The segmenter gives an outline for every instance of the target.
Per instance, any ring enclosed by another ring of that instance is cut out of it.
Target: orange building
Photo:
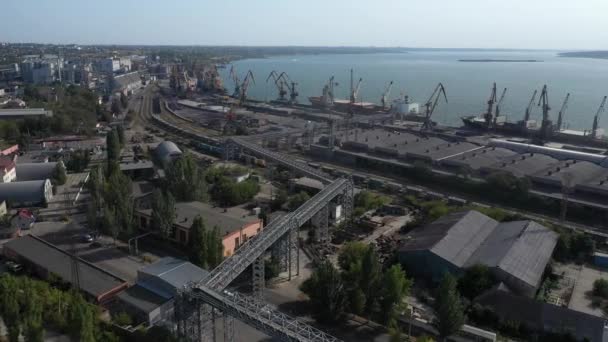
[[[199,202],[180,202],[175,205],[176,217],[174,223],[174,229],[170,237],[171,240],[184,245],[188,244],[189,238],[190,228],[194,219],[198,216],[203,218],[206,228],[211,229],[217,226],[222,236],[225,257],[232,255],[244,242],[261,231],[263,227],[263,221],[253,212],[240,207],[234,207],[225,209],[220,207],[215,207],[211,204]],[[141,230],[147,231],[151,229],[151,219],[152,209],[140,209],[135,212],[136,219]]]

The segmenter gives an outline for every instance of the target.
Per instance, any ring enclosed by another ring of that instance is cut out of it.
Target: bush
[[[130,315],[125,312],[120,312],[113,317],[113,322],[118,325],[121,326],[125,326],[132,325],[133,321]]]
[[[593,286],[592,294],[597,297],[608,299],[608,280],[604,279],[598,279],[594,281]]]

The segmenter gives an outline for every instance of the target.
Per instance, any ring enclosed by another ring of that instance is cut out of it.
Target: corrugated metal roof
[[[147,275],[159,279],[170,286],[174,289],[178,289],[191,282],[198,282],[207,276],[208,272],[187,261],[171,257],[164,257],[156,262],[139,270],[138,273]],[[160,295],[162,294],[166,297],[170,297],[173,295],[168,293],[149,282],[146,281],[137,283]]]
[[[34,180],[32,181],[25,181],[5,183],[0,183],[0,201],[6,201],[13,204],[28,203],[37,203],[45,201],[45,186],[48,180]]]
[[[70,283],[72,279],[71,266],[71,255],[64,251],[39,238],[29,235],[23,237],[14,239],[5,244],[4,248],[13,251],[26,260],[55,274],[62,278],[65,282]],[[95,297],[102,295],[126,285],[124,280],[79,258],[79,277],[81,289]]]
[[[162,161],[169,161],[172,157],[183,154],[182,153],[182,151],[178,148],[176,144],[170,141],[164,141],[158,145],[155,150],[155,153],[158,159]]]
[[[45,163],[20,163],[16,164],[16,175],[18,181],[24,181],[41,180],[50,179],[56,167],[57,162],[49,162]]]

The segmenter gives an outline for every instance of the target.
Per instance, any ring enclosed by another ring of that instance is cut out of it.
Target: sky
[[[0,42],[19,42],[97,44],[191,45],[354,46],[380,46],[462,48],[504,48],[577,50],[608,49],[608,0],[324,0],[77,0],[3,0],[0,15]]]

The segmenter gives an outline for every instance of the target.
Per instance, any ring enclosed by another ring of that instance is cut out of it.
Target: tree
[[[373,193],[369,191],[362,191],[355,195],[354,202],[354,206],[358,208],[362,208],[363,212],[379,208],[383,205],[390,203],[390,198]]]
[[[67,180],[67,176],[66,169],[63,163],[61,161],[56,164],[51,176],[51,180],[53,185],[63,185],[65,184]]]
[[[306,192],[302,191],[297,194],[291,197],[288,202],[288,207],[290,211],[294,211],[295,210],[311,198],[310,197]]]
[[[211,267],[209,268],[214,268],[222,262],[223,258],[223,245],[221,235],[218,227],[214,226],[212,230],[207,233],[207,244],[208,248],[207,257],[207,264]]]
[[[360,284],[359,284],[361,291],[365,294],[366,303],[365,308],[367,313],[372,313],[376,308],[376,304],[378,304],[380,285],[382,274],[381,267],[376,250],[371,245],[366,251],[361,262],[361,271]]]
[[[464,323],[464,309],[457,288],[457,283],[455,278],[449,274],[446,273],[441,282],[436,295],[435,307],[438,323],[437,327],[441,336],[444,340],[448,337],[459,331]]]
[[[359,241],[354,241],[352,242],[347,242],[342,249],[339,254],[338,259],[339,265],[342,270],[348,270],[356,263],[362,261],[363,257],[369,246]]]
[[[168,166],[166,173],[166,183],[167,187],[173,194],[176,200],[181,201],[207,201],[207,184],[203,173],[194,159],[189,153],[187,153]]]
[[[122,110],[121,109],[121,105],[119,101],[115,99],[112,102],[111,106],[111,110],[113,114],[120,114]]]
[[[120,101],[122,108],[126,109],[128,106],[128,100],[127,96],[123,93],[121,91],[120,97]]]
[[[133,209],[132,188],[131,179],[115,168],[110,175],[106,184],[104,194],[104,201],[106,206],[114,211],[116,219],[116,222],[119,226],[121,231],[128,235],[131,234],[133,226]]]
[[[125,131],[123,126],[122,125],[118,125],[116,129],[118,140],[121,147],[124,147],[126,142]]]
[[[115,244],[120,232],[119,227],[117,223],[116,213],[113,207],[106,206],[104,209],[104,214],[103,221],[104,231],[112,236]]]
[[[207,264],[208,256],[208,240],[207,235],[208,235],[203,219],[198,215],[194,220],[190,229],[189,242],[190,261],[195,264],[204,269],[207,269],[208,263]]]
[[[161,233],[162,237],[169,238],[173,229],[173,227],[175,216],[175,200],[170,192],[165,192],[159,189],[155,189],[153,192],[152,207],[152,214],[151,223],[153,228]]]
[[[593,288],[592,293],[595,296],[600,297],[606,299],[608,299],[608,280],[604,279],[596,279],[593,284]]]
[[[477,264],[465,270],[464,274],[458,281],[458,288],[461,294],[468,299],[472,300],[494,286],[497,282],[496,278],[488,267],[480,264]]]
[[[313,306],[317,320],[321,322],[329,323],[338,321],[342,319],[346,305],[346,296],[343,283],[340,274],[330,261],[324,261],[301,286],[301,290],[308,295]]]
[[[382,285],[380,305],[385,325],[387,323],[394,322],[398,314],[404,307],[404,299],[409,293],[412,284],[411,280],[407,279],[405,273],[398,264],[397,264],[390,267],[384,274]]]
[[[108,163],[112,161],[118,161],[120,157],[120,142],[119,142],[117,134],[115,130],[112,130],[107,134],[106,139],[106,148]]]
[[[283,189],[279,189],[275,195],[274,199],[272,199],[271,206],[271,208],[273,211],[281,209],[283,205],[287,203],[288,199],[288,192]]]

